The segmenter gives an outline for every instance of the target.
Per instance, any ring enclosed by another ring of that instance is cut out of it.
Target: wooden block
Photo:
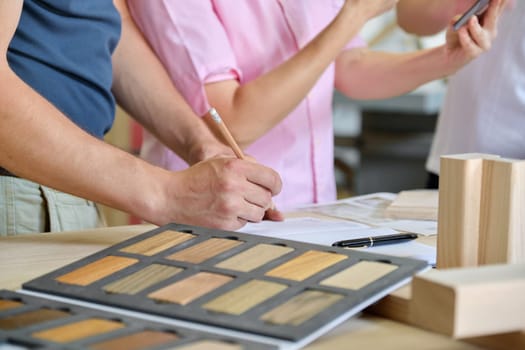
[[[498,156],[483,154],[460,154],[460,155],[441,156],[440,171],[438,217],[437,256],[437,268],[444,268],[474,266],[478,265],[478,249],[481,197],[482,169],[483,159],[494,159]]]
[[[411,284],[407,284],[391,293],[366,309],[366,311],[377,315],[407,324],[413,324],[410,313],[411,293]]]
[[[479,264],[515,263],[525,263],[525,160],[500,159],[498,160],[486,160],[483,165],[483,178],[481,204],[479,255]]]
[[[437,220],[438,206],[438,190],[409,190],[407,191],[401,191],[392,202],[385,210],[385,215],[390,218],[401,219],[424,220]]]
[[[412,303],[412,285],[408,284],[393,292],[365,310],[367,312],[417,327],[421,326],[413,319],[411,303]],[[477,345],[487,349],[496,350],[521,349],[525,349],[525,329],[521,331],[481,336],[460,339],[463,341]],[[429,270],[424,274],[445,272],[450,270]],[[514,310],[518,312],[522,310]]]
[[[525,264],[513,264],[509,265],[487,265],[480,267],[442,270],[416,276],[412,282],[412,299],[410,305],[410,319],[412,323],[421,327],[457,338],[464,338],[519,331],[525,329]]]

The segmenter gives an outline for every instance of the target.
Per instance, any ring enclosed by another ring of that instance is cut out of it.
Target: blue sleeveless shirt
[[[112,78],[111,56],[119,40],[121,27],[120,17],[111,0],[24,0],[23,9],[18,27],[9,46],[7,57],[10,66],[17,75],[35,90],[42,95],[81,128],[98,138],[102,138],[112,125],[115,111],[115,101],[111,92]]]

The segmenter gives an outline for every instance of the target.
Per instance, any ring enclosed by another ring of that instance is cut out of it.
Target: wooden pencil
[[[236,156],[240,159],[246,159],[243,152],[235,140],[227,127],[218,113],[215,108],[210,108],[209,113],[213,120],[216,124],[220,133],[225,140],[232,149]]]

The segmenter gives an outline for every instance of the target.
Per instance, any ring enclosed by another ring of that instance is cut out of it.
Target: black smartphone
[[[453,29],[456,31],[465,24],[466,24],[471,17],[475,15],[481,15],[487,8],[490,1],[491,0],[479,0],[474,3],[472,7],[467,10],[453,25]]]

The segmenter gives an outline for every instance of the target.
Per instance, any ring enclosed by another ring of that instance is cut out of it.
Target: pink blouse
[[[175,85],[198,115],[204,115],[210,107],[207,101],[204,89],[206,83],[235,79],[244,84],[271,70],[292,56],[320,32],[337,14],[344,1],[332,0],[160,0],[152,1],[130,0],[129,4],[132,15],[169,72]],[[283,191],[273,199],[279,209],[286,210],[299,205],[335,200],[334,158],[333,153],[332,98],[334,87],[334,64],[331,64],[310,92],[290,114],[270,131],[246,149],[246,153],[279,172],[283,181]],[[166,169],[179,170],[187,167],[186,163],[150,135],[145,135],[142,156],[149,161]],[[354,39],[346,48],[363,46],[361,39]]]

